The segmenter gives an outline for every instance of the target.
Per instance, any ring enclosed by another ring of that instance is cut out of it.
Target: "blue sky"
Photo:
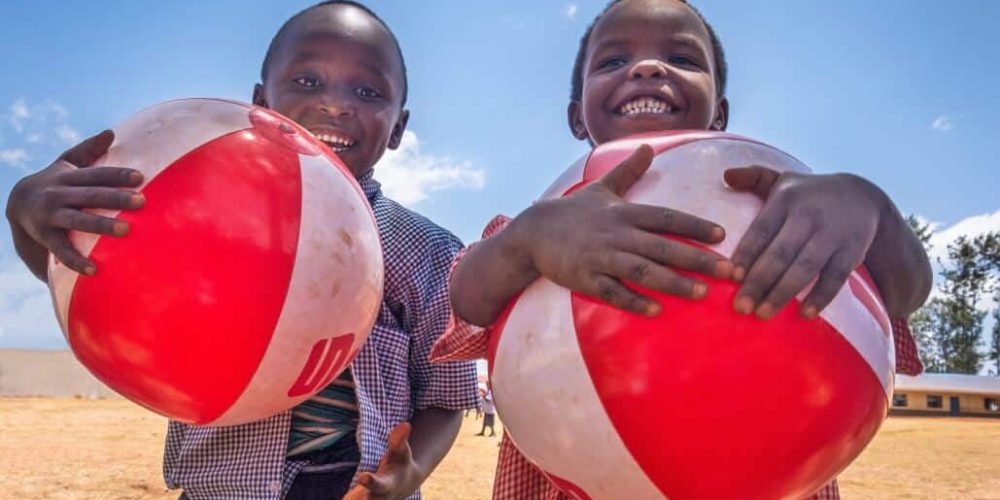
[[[996,147],[1000,147],[998,51],[1000,3],[989,0],[967,0],[950,4],[928,0],[766,1],[719,0],[695,2],[723,38],[730,62],[731,131],[760,139],[789,151],[820,172],[851,171],[872,179],[890,193],[902,210],[937,223],[939,248],[956,235],[1000,228]],[[587,150],[568,133],[565,116],[570,71],[580,35],[605,1],[486,0],[368,1],[396,32],[409,64],[411,120],[403,150],[377,169],[389,192],[470,242],[493,214],[520,212],[567,165]],[[216,96],[248,100],[269,39],[285,19],[312,2],[223,0],[159,2],[5,2],[0,5],[0,40],[5,62],[0,78],[0,192],[4,198],[17,178],[45,165],[72,141],[113,125],[144,106],[179,97]],[[44,289],[16,264],[6,230],[0,238],[0,347],[63,347]]]

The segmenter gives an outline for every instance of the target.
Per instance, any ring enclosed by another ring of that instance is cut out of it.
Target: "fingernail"
[[[83,269],[85,275],[89,276],[93,276],[96,272],[95,266],[89,265]]]
[[[761,319],[770,319],[774,314],[774,309],[772,305],[768,303],[765,303],[757,308],[756,313],[757,317]]]
[[[732,279],[737,282],[742,282],[746,275],[746,271],[743,267],[739,266],[734,266],[732,273]]]
[[[143,174],[138,171],[134,171],[129,174],[129,178],[130,182],[137,183],[141,183],[143,179]]]
[[[732,277],[734,273],[734,268],[731,262],[727,261],[721,261],[716,264],[714,272],[715,277],[722,279],[727,279]]]
[[[818,309],[814,306],[807,306],[802,309],[801,313],[804,318],[808,320],[815,319],[818,315]]]
[[[145,197],[140,194],[133,194],[129,200],[129,204],[131,208],[139,208],[143,206],[145,201]]]
[[[707,293],[707,285],[703,283],[696,283],[692,288],[692,297],[696,299],[701,299],[705,297]]]
[[[645,311],[645,315],[648,317],[656,317],[662,313],[662,305],[654,302],[646,306]]]
[[[129,230],[128,224],[124,222],[116,222],[113,227],[114,235],[117,236],[123,236],[127,234]]]
[[[725,232],[723,228],[717,226],[712,229],[710,235],[711,239],[715,241],[722,241],[725,237]]]
[[[736,299],[734,306],[735,310],[740,314],[746,315],[751,313],[754,308],[754,303],[750,298],[745,296],[741,296]]]

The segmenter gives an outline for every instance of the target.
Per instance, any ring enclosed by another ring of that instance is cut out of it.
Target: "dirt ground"
[[[101,400],[0,398],[0,497],[23,499],[174,499],[177,495],[164,488],[159,470],[166,421],[123,400]],[[842,496],[847,499],[1000,499],[1000,420],[890,418],[867,451],[840,477]],[[424,496],[429,499],[488,500],[499,438],[475,437],[481,423],[469,415],[452,452],[424,486]]]

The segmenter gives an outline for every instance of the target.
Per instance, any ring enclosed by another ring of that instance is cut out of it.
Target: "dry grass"
[[[160,462],[166,421],[127,402],[118,400],[96,400],[0,398],[0,494],[3,498],[60,499],[174,499],[176,494],[165,490],[160,474]],[[848,499],[1000,499],[1000,420],[897,418],[889,420],[865,454],[841,477],[842,495]],[[480,423],[469,417],[452,452],[424,488],[426,498],[476,500],[489,498],[495,464],[498,438],[473,437]]]

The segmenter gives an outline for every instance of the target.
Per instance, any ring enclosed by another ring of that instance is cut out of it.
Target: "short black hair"
[[[326,0],[311,6],[290,17],[279,29],[270,42],[262,64],[260,77],[262,84],[266,79],[269,66],[274,53],[277,49],[281,38],[295,20],[314,9],[327,6],[348,6],[358,8],[370,16],[386,29],[393,42],[401,64],[403,81],[402,104],[405,105],[408,97],[408,81],[406,63],[399,43],[394,33],[382,19],[369,8],[359,2],[351,0]]]
[[[582,100],[583,75],[584,65],[590,37],[594,28],[599,21],[611,8],[626,0],[612,0],[592,22],[588,27],[580,42],[578,51],[574,65],[571,86],[571,101],[578,101]],[[720,40],[715,31],[698,9],[685,0],[677,0],[688,6],[699,18],[709,33],[713,51],[714,63],[716,70],[715,78],[717,89],[717,95],[720,97],[725,95],[728,75],[728,67],[723,47]]]

